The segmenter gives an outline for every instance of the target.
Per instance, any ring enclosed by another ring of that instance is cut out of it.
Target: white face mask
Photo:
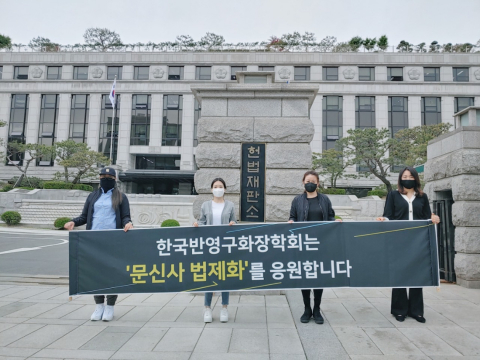
[[[223,197],[225,190],[224,188],[214,188],[212,191],[214,196],[217,197]]]

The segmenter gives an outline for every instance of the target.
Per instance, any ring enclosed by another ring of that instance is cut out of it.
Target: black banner
[[[386,222],[307,222],[252,225],[187,227],[130,230],[78,231],[70,232],[70,295],[99,294],[214,291],[270,289],[353,287],[422,287],[439,285],[437,246],[434,225],[429,221],[390,221]]]
[[[265,165],[265,144],[253,143],[243,143],[242,148],[241,188],[240,211],[240,218],[242,221],[255,222],[265,222]]]

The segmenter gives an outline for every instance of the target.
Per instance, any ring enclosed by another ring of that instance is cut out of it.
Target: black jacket
[[[289,219],[298,222],[307,221],[309,206],[306,193],[296,196],[292,202]],[[323,221],[335,221],[335,214],[330,199],[326,195],[318,193],[318,197],[320,206],[323,214]]]
[[[383,216],[391,220],[409,220],[409,208],[408,203],[398,191],[395,190],[388,193],[385,204]],[[412,203],[413,216],[413,220],[430,220],[432,215],[427,195],[425,193],[420,197],[416,196]]]
[[[90,194],[87,198],[81,215],[78,217],[71,220],[75,223],[75,226],[79,226],[87,224],[86,229],[89,230],[92,228],[92,222],[95,202],[99,199],[102,193],[102,189],[98,189]],[[128,199],[125,194],[122,193],[122,201],[121,205],[117,207],[115,211],[116,215],[116,229],[123,229],[126,224],[131,221],[129,203]]]

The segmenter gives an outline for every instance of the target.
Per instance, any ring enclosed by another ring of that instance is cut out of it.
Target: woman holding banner
[[[383,216],[377,218],[378,221],[397,220],[426,220],[431,219],[434,224],[438,224],[440,221],[439,217],[431,212],[428,198],[426,194],[422,192],[419,176],[416,170],[411,167],[406,167],[399,173],[398,182],[398,191],[391,191],[387,196],[385,204]],[[407,288],[392,288],[391,313],[399,322],[403,322],[406,316],[410,316],[420,323],[425,323],[423,297],[422,288],[410,288],[407,296]]]
[[[224,195],[226,188],[226,182],[221,178],[215,178],[211,184],[211,189],[213,196],[213,200],[205,201],[202,205],[200,219],[192,224],[196,227],[200,225],[234,225],[236,221],[235,211],[233,203],[224,199]],[[211,306],[213,292],[207,292],[205,295],[204,323],[209,323],[213,321]],[[220,314],[220,322],[228,322],[228,314],[229,292],[222,292],[222,308]]]
[[[303,177],[303,184],[306,191],[302,194],[297,196],[292,202],[289,219],[289,223],[311,221],[341,221],[340,219],[335,220],[335,213],[332,207],[330,199],[325,195],[318,193],[317,189],[320,183],[318,173],[312,170],[306,172]],[[312,315],[316,324],[324,324],[324,319],[321,314],[320,309],[320,305],[323,292],[323,289],[313,289],[314,297],[314,306],[312,311],[310,300],[310,289],[301,289],[305,309],[304,313],[301,317],[301,323],[308,323]]]

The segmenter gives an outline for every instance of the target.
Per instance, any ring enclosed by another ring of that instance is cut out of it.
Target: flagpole
[[[115,104],[113,107],[112,128],[111,126],[111,136],[110,141],[111,139],[110,150],[110,162],[112,166],[113,164],[113,137],[115,121],[115,114],[116,102],[115,100]],[[116,82],[116,74],[115,76],[114,83]],[[114,94],[114,100],[116,95],[117,94]]]

